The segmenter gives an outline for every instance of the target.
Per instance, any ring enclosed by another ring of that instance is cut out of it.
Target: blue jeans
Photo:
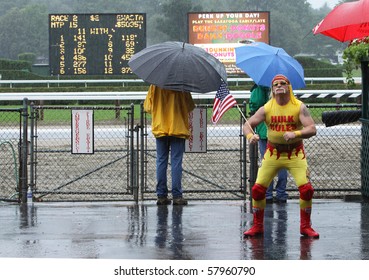
[[[169,154],[170,151],[171,163],[172,193],[173,198],[177,198],[182,197],[183,190],[182,189],[182,164],[183,156],[185,149],[185,139],[169,136],[162,137],[156,138],[157,157],[156,162],[156,168],[157,166],[156,175],[157,179],[156,192],[158,197],[165,197],[168,195],[167,174]]]
[[[289,197],[286,191],[287,179],[287,170],[285,169],[281,169],[278,173],[278,178],[276,186],[276,196],[278,200],[285,200]],[[263,157],[266,150],[267,143],[267,139],[260,139],[259,142],[259,148],[261,156],[262,157]],[[267,189],[266,194],[266,199],[272,199],[273,197],[273,189],[274,185],[273,180]]]

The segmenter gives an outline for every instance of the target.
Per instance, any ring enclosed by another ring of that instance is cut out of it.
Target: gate
[[[197,200],[238,200],[246,198],[247,175],[246,168],[247,157],[246,156],[246,142],[242,132],[243,121],[237,108],[232,108],[222,117],[222,124],[212,125],[207,125],[207,144],[206,152],[198,152],[194,153],[186,152],[183,159],[183,173],[182,182],[184,195],[186,199]],[[156,184],[156,156],[155,139],[151,132],[151,117],[143,111],[143,107],[141,104],[141,113],[142,117],[140,139],[141,137],[141,194],[143,200],[156,198],[155,190]],[[197,105],[197,108],[206,108],[207,124],[210,119],[212,105]],[[169,159],[168,174],[168,184],[169,190],[171,185],[170,166],[170,161]],[[234,118],[239,118],[239,125],[234,124]],[[239,105],[244,111],[245,105]]]
[[[31,105],[31,153],[30,184],[36,201],[96,201],[133,200],[137,194],[133,172],[134,160],[133,125],[134,109],[133,105],[125,107],[41,106]],[[80,149],[76,149],[77,144]]]
[[[19,183],[20,163],[21,131],[21,115],[22,109],[0,109],[0,117],[1,121],[0,128],[0,200],[13,201],[18,201],[20,188]]]

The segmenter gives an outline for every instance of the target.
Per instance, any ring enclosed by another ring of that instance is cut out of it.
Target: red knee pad
[[[255,200],[261,200],[265,199],[266,195],[265,197],[266,191],[266,187],[265,189],[262,185],[256,184],[252,187],[252,198]]]
[[[313,198],[314,190],[310,182],[307,183],[303,185],[298,188],[300,193],[300,198],[303,200],[308,201],[312,199]]]

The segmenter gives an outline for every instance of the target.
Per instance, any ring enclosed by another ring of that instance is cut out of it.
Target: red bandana
[[[289,85],[290,83],[290,82],[287,77],[281,74],[277,74],[273,79],[271,84],[275,83],[274,82],[274,81],[279,80],[283,80],[287,82]]]

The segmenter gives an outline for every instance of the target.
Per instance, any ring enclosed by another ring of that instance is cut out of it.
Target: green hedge
[[[18,60],[21,61],[26,61],[31,63],[32,64],[33,64],[36,58],[36,55],[33,53],[23,53],[18,55]]]
[[[32,63],[28,61],[18,61],[14,60],[0,59],[0,70],[18,70],[27,71],[31,72]]]
[[[320,61],[316,59],[309,57],[304,57],[296,57],[296,60],[302,65],[304,69],[305,77],[343,77],[343,67],[339,65],[333,65],[327,62]],[[0,71],[5,70],[9,70],[27,72],[31,72],[35,70],[32,66],[32,64],[30,61],[22,60],[12,60],[0,59]],[[42,76],[48,79],[83,79],[137,79],[137,76],[133,74],[134,75],[119,75],[111,76],[103,75],[97,76],[99,75],[92,76],[88,75],[72,76],[49,76],[40,75]],[[31,79],[33,77],[27,76],[23,73],[15,72],[8,72],[7,74],[3,73],[3,79]],[[25,53],[19,58],[30,60],[32,59],[32,54]],[[37,80],[41,76],[36,74]],[[242,76],[241,74],[236,76]]]
[[[305,77],[343,77],[343,66],[339,65],[333,65],[327,62],[325,62],[309,57],[296,57],[295,59],[301,64],[304,69],[304,73]]]
[[[43,79],[47,79],[47,77],[40,77],[40,76],[28,71],[24,70],[1,70],[0,68],[0,73],[2,77],[3,80],[28,80]]]
[[[71,79],[73,80],[84,79],[138,79],[137,75],[116,75],[112,76],[102,75],[96,75],[92,76],[88,75],[72,76],[51,76],[42,74],[33,67],[31,62],[23,60],[12,60],[0,59],[0,74],[2,75],[2,79],[7,79],[11,80],[18,79],[62,79],[66,80]],[[306,77],[343,77],[343,67],[339,65],[333,65],[327,62],[317,60],[310,57],[295,57],[303,67],[305,76]],[[32,54],[25,53],[19,58],[28,59],[32,59]],[[229,75],[229,77],[235,76],[242,77],[247,77],[247,75],[242,74],[240,75]],[[135,85],[139,87],[139,84]]]
[[[343,77],[343,69],[341,68],[336,68],[330,67],[332,68],[304,68],[304,73],[305,77]]]

